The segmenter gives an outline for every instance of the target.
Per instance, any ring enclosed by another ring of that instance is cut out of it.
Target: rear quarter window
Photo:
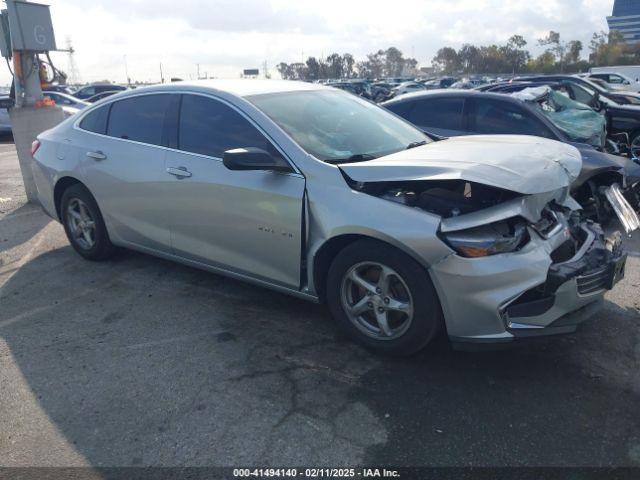
[[[80,122],[79,127],[84,130],[95,133],[106,134],[107,128],[107,123],[111,106],[112,105],[106,105],[95,109],[88,113]]]

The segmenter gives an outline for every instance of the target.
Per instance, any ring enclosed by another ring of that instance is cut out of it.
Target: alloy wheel
[[[392,340],[401,337],[408,329],[413,321],[414,311],[414,305],[410,290],[401,276],[394,270],[387,266],[377,262],[363,262],[355,265],[348,270],[344,276],[341,287],[341,299],[344,310],[350,321],[363,333],[378,340]]]
[[[96,226],[95,221],[87,205],[81,200],[77,198],[72,198],[69,202],[67,208],[67,224],[70,232],[74,240],[82,249],[89,250],[95,245],[96,239]]]

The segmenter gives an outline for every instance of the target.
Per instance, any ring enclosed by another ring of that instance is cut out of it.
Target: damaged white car
[[[569,187],[581,170],[581,154],[572,146],[534,137],[465,137],[432,143],[423,133],[389,112],[348,93],[318,85],[293,82],[238,80],[172,84],[139,89],[106,99],[39,136],[34,145],[34,173],[40,200],[47,213],[62,222],[73,248],[87,260],[107,259],[116,246],[130,248],[251,282],[314,301],[326,301],[338,322],[355,338],[372,349],[390,354],[411,354],[423,348],[442,328],[456,342],[507,342],[522,337],[568,332],[599,309],[604,293],[624,276],[625,258],[619,233],[606,239],[598,224],[582,221],[578,205],[569,195]]]

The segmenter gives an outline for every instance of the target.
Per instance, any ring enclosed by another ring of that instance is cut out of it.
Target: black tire
[[[438,296],[426,270],[407,254],[382,242],[365,239],[354,242],[339,253],[332,262],[327,276],[326,295],[328,304],[333,316],[351,337],[375,352],[395,356],[409,356],[421,350],[438,334],[444,323]],[[343,288],[346,276],[354,267],[368,262],[379,263],[394,270],[408,288],[413,307],[413,315],[406,330],[396,338],[378,339],[364,333],[349,316],[345,309]]]
[[[83,258],[93,261],[100,261],[108,259],[113,255],[115,248],[111,242],[100,210],[95,199],[88,189],[83,185],[78,183],[71,186],[65,190],[62,196],[60,205],[61,219],[67,236],[72,246]],[[84,243],[72,231],[69,208],[70,204],[76,204],[79,200],[86,208],[94,224],[93,244]]]

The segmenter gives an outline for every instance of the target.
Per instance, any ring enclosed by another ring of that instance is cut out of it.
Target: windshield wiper
[[[365,153],[363,154],[356,154],[349,156],[351,157],[332,159],[326,160],[327,162],[332,164],[347,163],[355,162],[372,160],[378,158],[371,154]]]
[[[406,148],[406,150],[412,149],[421,146],[425,145],[429,142],[425,140],[423,141],[419,141],[410,143]]]

